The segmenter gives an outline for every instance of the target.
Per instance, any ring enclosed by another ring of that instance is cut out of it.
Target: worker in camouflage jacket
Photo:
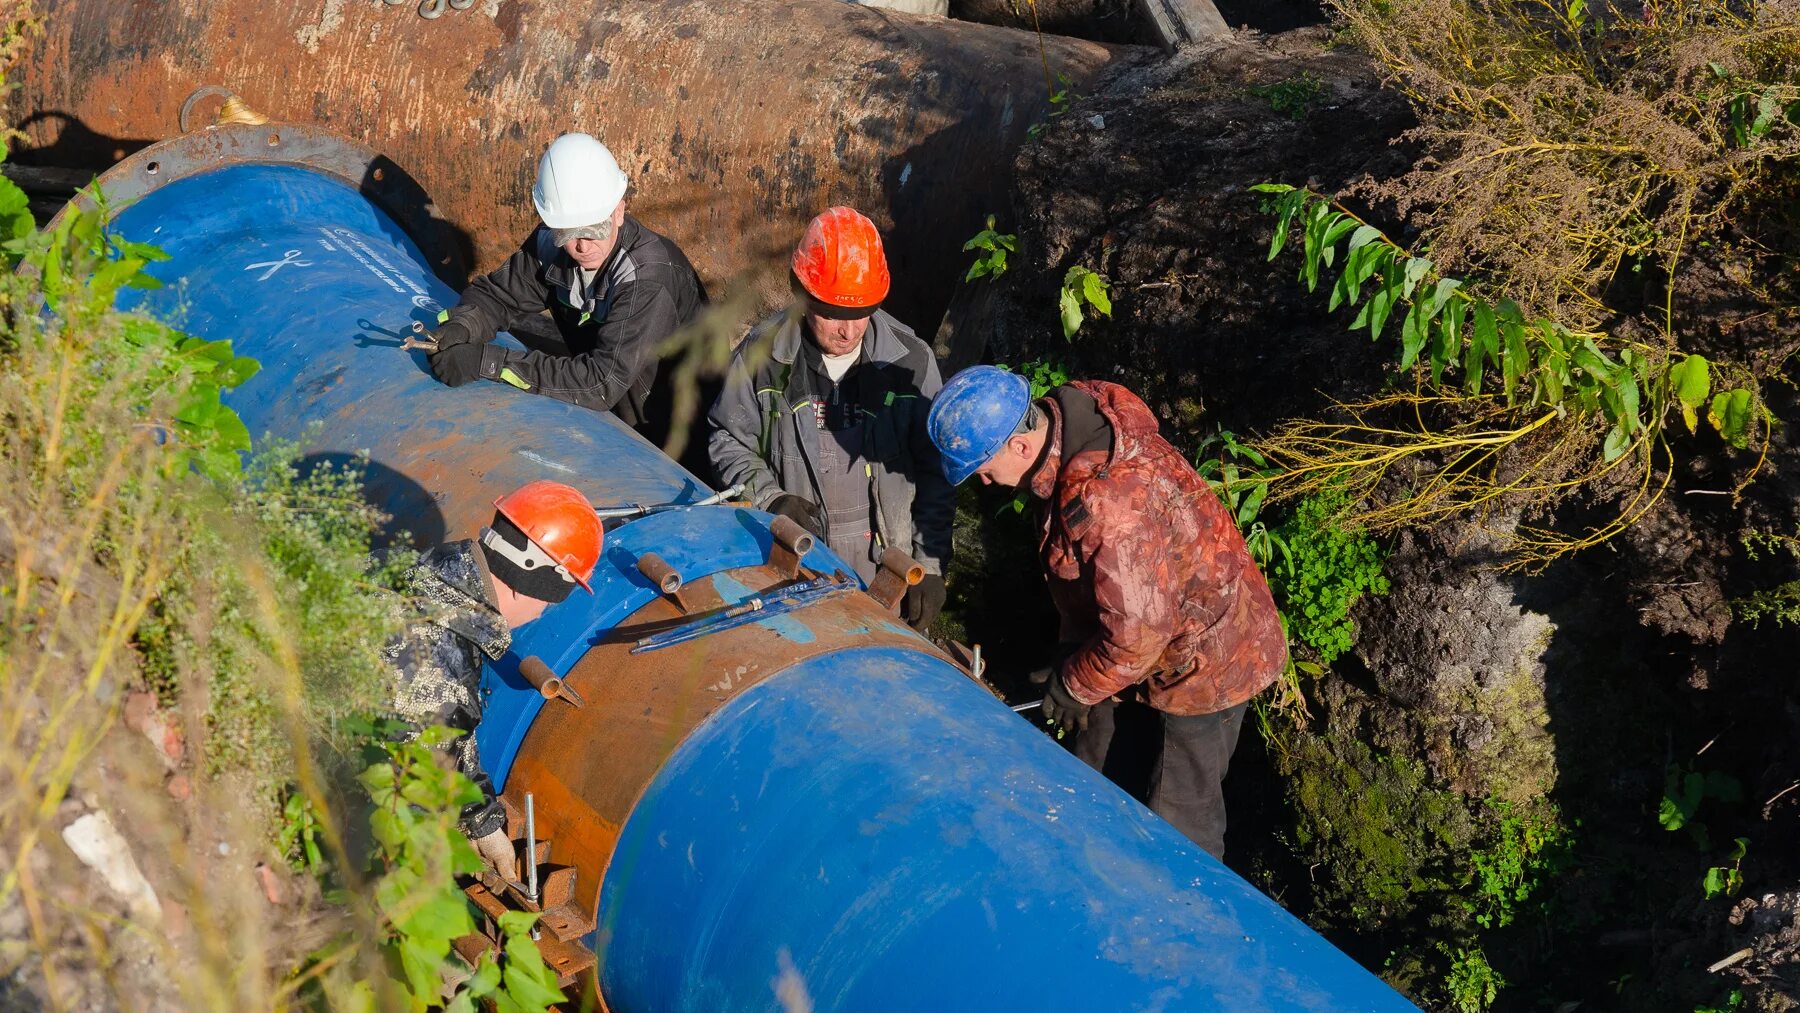
[[[1033,676],[1045,684],[1044,713],[1076,730],[1075,753],[1098,770],[1120,744],[1118,708],[1143,703],[1161,714],[1162,746],[1150,781],[1150,808],[1216,857],[1222,856],[1226,823],[1222,785],[1249,700],[1275,680],[1286,664],[1285,638],[1271,594],[1229,512],[1186,460],[1159,435],[1156,419],[1141,399],[1119,385],[1096,381],[1071,382],[1034,401],[1023,378],[987,366],[953,377],[936,400],[929,426],[953,483],[978,474],[985,482],[1024,487],[1040,504],[1040,559],[1061,621],[1059,661]]]
[[[598,559],[602,536],[599,518],[581,492],[558,482],[533,482],[497,501],[494,518],[477,539],[449,542],[427,551],[404,576],[408,613],[405,629],[388,647],[387,657],[397,677],[394,710],[418,728],[440,725],[467,733],[452,744],[459,769],[482,789],[483,799],[464,808],[460,825],[486,860],[508,879],[517,879],[517,856],[505,828],[505,813],[482,766],[474,733],[484,708],[480,682],[484,664],[500,659],[510,647],[513,631],[537,618],[548,607],[565,599],[577,585],[585,588]]]

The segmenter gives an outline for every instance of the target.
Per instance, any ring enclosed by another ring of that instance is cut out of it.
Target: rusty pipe
[[[641,574],[651,581],[665,595],[676,596],[684,584],[681,575],[659,555],[653,552],[648,552],[638,557],[637,568]]]
[[[788,579],[795,579],[798,575],[801,558],[811,551],[815,543],[815,537],[797,522],[787,516],[775,516],[769,528],[772,539],[769,560],[770,564]]]
[[[1120,56],[1150,51],[1051,37],[1020,31],[818,0],[721,4],[692,0],[647,4],[608,0],[506,1],[432,23],[407,8],[367,3],[270,4],[265,0],[119,4],[113,0],[41,0],[45,28],[34,55],[21,63],[7,118],[26,132],[8,162],[98,169],[175,130],[182,100],[204,85],[221,85],[270,120],[313,122],[369,144],[415,172],[478,270],[495,268],[537,223],[529,195],[537,158],[553,136],[577,128],[600,135],[630,174],[629,210],[679,243],[711,286],[757,269],[766,301],[786,297],[785,255],[810,217],[831,203],[858,205],[882,226],[894,282],[888,306],[917,329],[934,328],[968,260],[959,245],[991,214],[1009,206],[1012,155],[1047,109],[1045,62],[1080,88]],[[434,257],[440,277],[454,270]]]
[[[883,551],[879,562],[879,572],[867,591],[880,604],[891,611],[897,609],[908,587],[919,584],[924,578],[924,567],[904,552],[890,546]]]

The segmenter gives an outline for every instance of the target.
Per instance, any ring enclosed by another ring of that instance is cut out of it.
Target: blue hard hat
[[[940,453],[944,474],[951,485],[959,485],[996,454],[1026,416],[1031,401],[1029,384],[1023,377],[996,367],[983,365],[967,368],[954,375],[934,398],[927,424],[929,436]]]

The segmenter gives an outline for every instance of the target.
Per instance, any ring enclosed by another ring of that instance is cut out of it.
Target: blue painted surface
[[[552,478],[578,486],[598,506],[690,500],[706,496],[705,486],[611,416],[485,381],[448,389],[430,374],[424,353],[397,347],[413,320],[435,327],[438,310],[455,302],[457,295],[433,276],[419,250],[390,219],[349,186],[310,170],[278,165],[241,165],[170,183],[117,214],[112,227],[123,236],[160,245],[172,258],[148,268],[166,287],[124,295],[120,301],[210,338],[231,339],[237,352],[260,360],[262,372],[225,397],[259,440],[267,432],[294,440],[318,424],[306,449],[337,458],[368,451],[372,485],[396,517],[427,542],[469,536],[491,516],[493,499],[533,479]]]
[[[778,1008],[773,984],[789,965],[818,1010],[1411,1010],[1404,999],[954,670],[931,655],[889,648],[854,648],[809,659],[740,695],[694,733],[663,768],[623,829],[600,899],[603,989],[613,1010],[693,1013]]]

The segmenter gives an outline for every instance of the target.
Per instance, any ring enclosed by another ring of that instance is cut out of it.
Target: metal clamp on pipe
[[[795,579],[799,576],[800,560],[813,548],[815,540],[813,535],[789,517],[776,516],[770,525],[770,531],[773,539],[768,562],[787,579]]]
[[[884,607],[891,611],[897,610],[907,588],[920,583],[924,575],[923,566],[903,551],[890,547],[883,551],[880,561],[880,571],[868,589],[868,594]]]
[[[546,700],[561,698],[578,708],[584,706],[584,700],[548,667],[542,660],[535,656],[529,656],[521,661],[519,668],[520,675],[531,685],[536,688]]]

